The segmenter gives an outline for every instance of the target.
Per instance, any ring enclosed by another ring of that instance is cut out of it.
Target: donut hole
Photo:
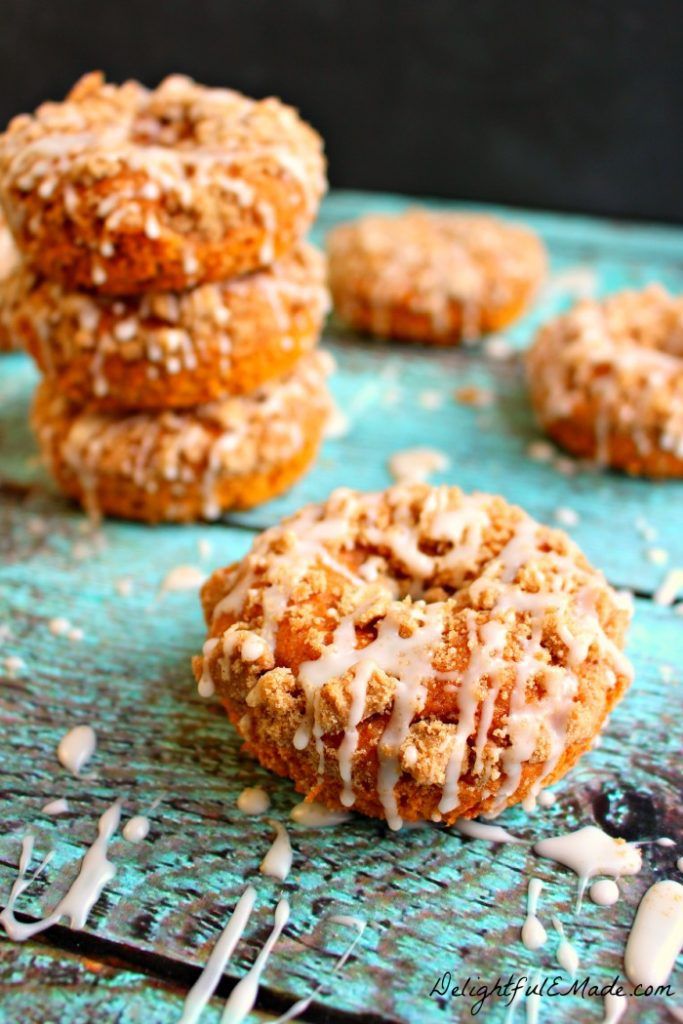
[[[419,539],[417,546],[419,552],[434,559],[442,558],[452,552],[458,546],[453,541],[446,539],[440,539],[428,537],[424,537]]]
[[[658,351],[677,358],[683,358],[683,298],[669,295],[661,286],[653,285],[641,292],[624,292],[607,299],[604,309],[604,314],[608,331],[614,341]]]
[[[228,90],[205,90],[181,76],[174,76],[164,81],[151,95],[147,103],[137,110],[131,124],[130,133],[132,141],[140,145],[178,149],[225,148],[226,144],[247,136],[251,129],[252,116],[264,107]]]
[[[425,579],[403,572],[398,567],[392,567],[383,574],[377,576],[377,581],[385,585],[387,590],[395,600],[401,601],[420,602],[427,604],[433,604],[445,601],[454,596],[467,586],[465,582],[454,582],[438,579],[438,571]]]
[[[149,113],[143,114],[134,121],[131,132],[131,141],[137,145],[174,148],[184,145],[193,145],[196,141],[196,126],[194,120],[189,116],[189,112],[184,111],[179,114],[168,111],[162,114],[153,115]]]
[[[366,581],[384,585],[395,600],[423,601],[427,604],[433,604],[453,598],[466,589],[480,573],[483,565],[499,551],[507,536],[493,543],[490,551],[484,551],[470,561],[457,557],[462,545],[458,541],[422,536],[409,545],[379,543],[372,547],[355,548],[347,560],[348,568]]]
[[[135,144],[171,148],[191,148],[211,140],[206,136],[215,134],[217,123],[231,114],[230,105],[225,101],[230,94],[221,92],[222,101],[208,93],[204,93],[189,79],[179,76],[171,76],[165,80],[136,113],[131,126],[131,138]]]

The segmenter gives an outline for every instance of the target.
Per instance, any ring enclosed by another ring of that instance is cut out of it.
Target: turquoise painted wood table
[[[588,902],[575,914],[576,878],[530,852],[533,840],[593,822],[631,840],[680,835],[681,679],[683,675],[683,617],[651,600],[669,567],[683,566],[683,485],[651,483],[578,468],[567,459],[534,460],[528,446],[541,438],[530,414],[518,357],[539,322],[578,297],[656,280],[683,293],[683,229],[609,223],[580,217],[499,210],[525,221],[542,234],[552,257],[552,279],[532,312],[502,338],[460,351],[438,352],[362,339],[332,324],[323,341],[339,362],[333,388],[350,421],[346,435],[326,443],[314,472],[281,500],[213,525],[150,528],[114,521],[94,531],[79,512],[59,496],[41,470],[27,425],[27,405],[36,376],[24,355],[5,356],[0,363],[0,651],[2,742],[0,769],[0,898],[4,899],[15,876],[22,835],[30,828],[40,852],[55,848],[51,866],[22,897],[18,909],[31,920],[50,909],[69,885],[102,811],[119,796],[126,815],[148,811],[152,831],[138,846],[116,837],[109,850],[117,870],[81,932],[58,926],[23,946],[0,943],[0,1024],[105,1022],[163,1024],[179,1020],[183,1001],[248,879],[258,891],[255,914],[202,1021],[219,1022],[223,997],[253,961],[271,926],[273,907],[282,889],[291,901],[292,917],[266,968],[258,1002],[263,1013],[278,1013],[323,981],[306,1020],[440,1023],[470,1019],[476,997],[441,996],[440,977],[489,985],[510,975],[556,975],[555,936],[533,954],[519,940],[531,872],[545,882],[540,911],[550,933],[550,916],[558,915],[581,958],[579,976],[601,986],[623,971],[623,946],[640,896],[655,879],[676,877],[681,848],[645,845],[643,872],[623,881],[620,902],[604,910]],[[266,820],[242,816],[234,801],[244,785],[262,784],[272,797],[272,816],[284,822],[297,800],[288,782],[272,777],[244,755],[219,706],[197,697],[188,658],[202,646],[203,628],[195,592],[164,592],[163,579],[178,564],[208,571],[244,554],[257,530],[341,484],[372,490],[390,483],[386,461],[394,451],[420,445],[445,452],[450,466],[434,479],[501,493],[550,523],[561,508],[577,512],[573,535],[614,584],[634,591],[636,610],[629,651],[637,672],[632,690],[613,716],[602,742],[558,788],[556,804],[532,815],[510,810],[501,821],[524,842],[497,846],[435,827],[391,833],[383,825],[356,817],[335,828],[312,830],[290,823],[295,865],[284,886],[257,874],[272,833]],[[399,210],[404,198],[338,192],[327,199],[314,235],[319,242],[334,223],[373,210]],[[68,728],[91,722],[99,742],[87,778],[72,778],[56,762],[56,744]],[[602,999],[578,995],[542,998],[539,1019],[560,1023],[602,1020]],[[632,999],[623,1021],[667,1021],[683,1003],[681,970],[671,978],[675,996]],[[332,914],[358,914],[369,921],[364,937],[340,975],[331,972],[349,931],[329,920]],[[472,385],[491,393],[491,404],[475,409],[455,400],[456,389]],[[52,634],[47,624],[59,615],[84,632],[80,642]],[[509,1013],[494,997],[485,1000],[478,1019],[503,1022]],[[53,819],[40,812],[46,800],[67,797],[69,812]]]

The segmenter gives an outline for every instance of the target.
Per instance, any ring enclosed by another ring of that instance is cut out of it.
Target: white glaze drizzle
[[[525,1000],[525,1015],[527,1024],[537,1024],[539,1017],[541,998],[541,977],[539,972],[536,972],[531,979],[530,989]]]
[[[624,965],[627,976],[632,983],[644,986],[657,986],[665,984],[673,968],[676,959],[683,947],[683,885],[673,880],[662,880],[651,886],[641,900],[627,942],[624,957]]]
[[[356,917],[344,915],[333,915],[328,920],[356,929],[357,933],[344,952],[337,960],[330,973],[333,975],[342,970],[362,936],[368,923],[364,920]],[[287,1011],[275,1020],[272,1024],[285,1024],[305,1012],[318,994],[327,986],[328,982],[323,981],[307,996],[299,1000]]]
[[[340,796],[341,803],[346,807],[351,807],[356,802],[352,784],[352,760],[357,747],[358,739],[358,727],[365,709],[368,681],[377,667],[372,659],[366,658],[360,660],[353,669],[353,675],[350,686],[351,694],[351,703],[345,730],[338,752],[339,771],[342,781],[342,790]]]
[[[594,904],[601,906],[610,906],[615,904],[618,900],[620,895],[618,886],[614,880],[610,879],[602,879],[595,882],[590,886],[589,893],[589,897]]]
[[[261,863],[259,869],[261,873],[282,881],[286,879],[291,869],[293,855],[290,841],[286,828],[279,822],[273,819],[269,819],[269,823],[277,833],[270,848]]]
[[[331,408],[324,430],[324,437],[331,440],[346,437],[349,433],[351,429],[351,421],[347,413],[340,408],[336,402],[332,401]]]
[[[418,403],[421,408],[430,411],[435,411],[443,406],[445,399],[444,393],[435,389],[422,390],[418,395]]]
[[[129,577],[121,577],[121,579],[116,581],[114,587],[119,597],[130,597],[135,587],[133,580]]]
[[[18,655],[9,655],[3,660],[3,665],[9,680],[15,680],[26,670],[26,664],[23,658]]]
[[[556,951],[556,959],[559,965],[573,978],[575,975],[579,965],[579,957],[574,947],[566,937],[562,923],[556,916],[552,916],[552,922],[553,926],[560,938]]]
[[[596,826],[587,826],[576,831],[540,841],[533,848],[535,853],[542,857],[551,859],[571,869],[579,877],[578,906],[581,905],[584,891],[588,880],[595,875],[608,875],[614,878],[638,873],[642,865],[642,857],[638,846],[621,839],[611,837]]]
[[[71,623],[64,617],[54,617],[48,623],[48,628],[51,633],[56,636],[61,636],[67,634],[71,628]]]
[[[511,1024],[516,1014],[517,1007],[525,998],[525,986],[521,986],[514,994],[508,1006],[505,1017],[504,1024]]]
[[[331,827],[348,821],[352,817],[349,812],[332,810],[314,801],[302,801],[294,806],[290,812],[290,818],[297,824],[304,827],[314,828]]]
[[[274,916],[274,926],[269,936],[248,973],[239,981],[230,994],[226,1003],[221,1019],[221,1024],[240,1024],[252,1009],[255,1003],[261,976],[271,952],[288,920],[290,911],[289,904],[286,899],[281,899],[277,905]]]
[[[12,941],[24,941],[54,925],[63,918],[67,919],[71,928],[78,929],[82,928],[105,886],[115,876],[116,868],[107,858],[108,845],[119,824],[121,802],[117,799],[101,816],[98,823],[98,835],[83,857],[78,874],[68,890],[51,913],[46,917],[32,923],[20,923],[14,916],[15,899],[26,889],[25,876],[32,852],[33,836],[27,836],[24,841],[17,879],[12,889],[7,905],[0,915],[0,922]]]
[[[7,923],[9,919],[10,927],[14,919],[13,908],[19,896],[28,889],[35,879],[41,875],[54,856],[54,850],[48,851],[28,878],[26,876],[33,853],[35,838],[32,833],[28,833],[23,837],[21,847],[17,876],[12,886],[7,903],[0,917],[0,921],[9,936],[17,941],[23,941],[22,937],[16,937],[11,934]]]
[[[209,670],[209,655],[218,647],[219,639],[215,637],[206,640],[203,645],[202,652],[203,659],[202,666],[202,672],[199,680],[197,689],[200,696],[207,699],[214,695],[215,691],[215,686]]]
[[[58,816],[68,812],[69,808],[68,802],[66,798],[58,798],[45,803],[41,809],[41,813],[51,816]]]
[[[122,830],[123,838],[129,842],[136,844],[142,842],[148,835],[150,828],[150,821],[145,815],[135,815],[126,822]]]
[[[556,450],[553,444],[544,440],[538,440],[530,443],[527,449],[527,455],[534,461],[544,463],[551,463],[556,455]]]
[[[575,526],[579,523],[579,514],[571,507],[562,506],[555,509],[554,516],[557,522],[565,528],[571,528]]]
[[[254,907],[256,892],[252,886],[247,886],[240,898],[228,922],[220,935],[200,976],[190,990],[186,998],[179,1024],[196,1024],[203,1010],[216,988],[235,948],[244,931]]]
[[[538,878],[531,878],[528,883],[527,902],[527,914],[521,930],[521,939],[526,948],[533,951],[544,945],[547,939],[547,933],[537,914],[538,899],[544,883]]]
[[[261,815],[267,811],[270,805],[270,799],[266,791],[259,787],[247,787],[239,793],[237,800],[237,806],[240,811],[247,815]]]
[[[415,483],[426,482],[433,473],[443,472],[449,465],[449,459],[444,453],[434,449],[423,447],[418,447],[395,452],[389,459],[388,467],[392,477],[399,483]]]
[[[170,570],[165,576],[160,588],[161,592],[192,590],[198,589],[202,584],[206,578],[206,574],[200,569],[191,565],[178,565]]]
[[[611,993],[607,993],[604,998],[603,1005],[603,1009],[604,1015],[601,1024],[618,1024],[628,1007],[628,996]]]
[[[512,343],[502,335],[493,335],[484,342],[483,348],[486,358],[496,362],[504,361],[512,358],[515,353],[515,349]]]
[[[211,556],[213,549],[213,544],[208,538],[202,537],[197,540],[197,549],[201,560],[206,560]]]
[[[361,659],[366,665],[371,662],[398,680],[392,712],[379,744],[379,772],[377,786],[390,828],[399,829],[402,822],[395,799],[394,787],[399,776],[398,753],[414,715],[424,701],[424,690],[421,681],[433,674],[429,653],[439,640],[443,630],[443,611],[437,604],[425,606],[422,624],[418,624],[410,637],[400,637],[399,622],[391,608],[379,626],[376,638],[364,648]],[[302,663],[299,669],[299,677],[307,694],[310,708],[314,696],[325,681],[341,675],[358,664],[359,653],[356,647],[354,620],[350,616],[342,621],[335,631],[332,641],[316,660]],[[312,727],[299,733],[298,742],[302,747],[307,745]]]
[[[470,838],[483,840],[494,843],[520,843],[523,841],[512,834],[501,826],[492,825],[469,819],[458,819],[455,823],[454,828],[463,835]]]
[[[521,802],[521,806],[526,813],[530,815],[534,814],[536,810],[538,802],[535,793],[531,792],[525,796]]]
[[[669,571],[655,593],[653,600],[657,604],[664,606],[671,606],[674,602],[679,594],[683,589],[683,568],[674,568]]]
[[[60,763],[74,775],[78,775],[93,755],[96,748],[96,734],[93,728],[87,724],[75,727],[62,737],[57,747],[57,756]]]

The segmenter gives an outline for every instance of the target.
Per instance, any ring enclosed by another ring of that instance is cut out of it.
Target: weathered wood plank
[[[197,972],[187,967],[187,976],[176,983],[130,967],[114,959],[101,959],[54,947],[44,941],[30,941],[23,945],[13,944],[2,938],[0,942],[0,1024],[46,1024],[66,1021],[70,1024],[153,1024],[176,1024],[181,1015],[186,993],[185,981],[193,980]],[[222,983],[202,1014],[202,1024],[219,1024],[223,1008],[222,998],[227,994],[228,986]],[[250,1018],[256,1024],[265,1024],[276,1019],[274,1014],[256,1010]],[[306,1018],[300,1017],[301,1024],[306,1024]]]
[[[0,1024],[41,1024],[68,1020],[70,1024],[92,1024],[92,1022],[126,1024],[143,1021],[158,1024],[175,1024],[182,1011],[184,990],[137,971],[51,948],[44,943],[33,942],[20,946],[0,941]],[[207,1024],[219,1024],[221,1011],[220,1001],[216,999],[207,1007],[205,1017]]]
[[[259,903],[225,985],[250,963],[269,929],[278,886],[256,874],[271,835],[266,822],[241,817],[234,802],[243,785],[261,782],[272,794],[274,815],[284,820],[296,799],[288,783],[274,778],[244,757],[221,710],[196,697],[187,662],[204,637],[195,594],[159,592],[166,573],[180,563],[210,568],[243,555],[256,528],[342,484],[371,489],[387,484],[386,460],[395,449],[427,444],[448,452],[452,468],[440,478],[503,493],[547,521],[559,506],[573,507],[582,517],[573,534],[613,581],[648,594],[664,572],[649,562],[634,520],[644,514],[674,563],[683,564],[683,541],[675,509],[683,493],[680,485],[654,485],[608,474],[568,477],[526,458],[527,443],[536,438],[516,363],[488,361],[479,350],[445,353],[360,341],[330,328],[328,342],[340,361],[334,389],[353,420],[348,436],[328,443],[314,472],[283,500],[215,526],[148,529],[127,523],[108,523],[93,537],[77,512],[55,495],[36,466],[25,414],[34,373],[21,355],[0,360],[0,626],[13,630],[0,646],[0,677],[6,656],[23,657],[26,668],[15,680],[5,674],[0,695],[4,758],[0,768],[0,893],[8,890],[26,824],[36,831],[39,849],[55,844],[57,852],[47,880],[22,899],[21,908],[34,915],[51,906],[73,876],[77,859],[94,836],[97,815],[118,795],[132,814],[160,798],[149,839],[137,848],[117,838],[111,849],[119,873],[96,907],[82,941],[132,964],[127,973],[94,987],[85,980],[80,993],[54,991],[53,1018],[159,1022],[173,1019],[178,996],[143,984],[142,958],[185,985],[201,965],[247,879],[258,879]],[[275,1009],[302,995],[328,974],[347,937],[324,920],[337,911],[363,914],[371,921],[362,945],[333,989],[324,992],[311,1019],[361,1014],[422,1024],[468,1018],[467,1007],[428,998],[435,977],[450,968],[456,981],[552,965],[553,940],[542,954],[527,954],[519,942],[526,882],[532,870],[548,882],[540,908],[546,920],[559,911],[590,975],[602,980],[621,969],[622,944],[639,895],[654,878],[673,874],[676,851],[648,846],[644,873],[624,883],[624,900],[606,912],[587,904],[577,922],[572,919],[574,879],[520,847],[491,847],[431,828],[393,835],[376,823],[357,819],[328,833],[293,829],[296,867],[284,887],[292,901],[293,917],[265,975],[265,1002]],[[592,752],[562,787],[558,805],[530,820],[520,811],[505,815],[508,826],[530,840],[595,819],[632,839],[674,834],[679,821],[680,698],[683,651],[680,616],[640,600],[630,643],[638,681],[613,719],[602,747]],[[594,268],[601,290],[657,278],[683,291],[683,231],[611,225],[585,219],[528,214],[550,245],[556,272],[578,264]],[[60,769],[54,756],[58,739],[70,726],[90,720],[100,735],[92,780],[74,780]],[[399,205],[395,197],[340,194],[328,200],[317,232],[367,209]],[[543,1013],[558,1023],[599,1017],[598,1004],[554,1000]],[[478,412],[452,402],[452,390],[466,383],[492,389],[498,401]],[[523,346],[537,318],[567,302],[567,294],[555,291],[508,337]],[[52,635],[47,623],[63,614],[86,633],[80,644]],[[31,978],[30,957],[44,955],[47,947],[33,944],[21,957],[8,947],[16,978]],[[71,813],[53,821],[39,814],[44,801],[63,794],[70,798]],[[626,1020],[659,1021],[666,1016],[662,1001],[632,1007]],[[30,1021],[17,992],[2,991],[5,1017]],[[438,410],[419,404],[424,391],[444,397]],[[122,597],[115,584],[131,579],[132,592]],[[110,1018],[104,1013],[109,983],[113,994]],[[499,1007],[486,1020],[504,1019]]]
[[[2,715],[7,739],[0,808],[5,827],[0,842],[0,885],[7,890],[26,822],[37,832],[40,849],[56,844],[52,894],[26,895],[22,905],[30,914],[50,905],[72,875],[74,860],[93,836],[96,816],[117,795],[132,813],[161,796],[149,840],[138,848],[117,840],[111,850],[120,872],[93,912],[88,929],[129,951],[135,948],[200,965],[248,877],[253,878],[271,836],[266,822],[243,818],[235,809],[235,798],[245,783],[259,781],[272,793],[276,817],[285,818],[295,798],[288,783],[273,778],[244,757],[220,709],[195,697],[187,661],[203,637],[195,594],[157,594],[163,575],[177,563],[197,562],[195,530],[156,530],[151,561],[148,532],[125,524],[106,524],[107,548],[73,567],[68,542],[79,537],[75,513],[50,517],[52,544],[4,567],[1,574],[2,622],[12,621],[16,637],[2,651],[27,656],[24,677],[3,686]],[[376,823],[356,819],[331,833],[294,828],[295,868],[284,888],[292,900],[293,920],[266,973],[267,988],[280,999],[299,997],[328,972],[343,939],[322,922],[325,914],[342,911],[366,914],[371,924],[361,949],[324,1005],[359,1014],[370,1005],[387,1020],[452,1020],[452,1010],[427,998],[437,972],[448,969],[489,978],[536,963],[551,966],[550,954],[532,958],[519,944],[525,885],[531,869],[549,882],[544,907],[571,921],[574,880],[531,857],[526,847],[488,847],[433,828],[392,835]],[[510,827],[531,838],[592,818],[627,814],[617,825],[638,839],[671,833],[676,824],[677,781],[672,768],[681,748],[671,687],[680,685],[681,641],[680,618],[643,600],[639,603],[632,647],[639,679],[627,702],[616,712],[603,746],[587,758],[564,787],[559,805],[528,823],[522,811],[505,815]],[[572,935],[591,973],[603,977],[619,969],[624,936],[638,895],[657,874],[672,869],[674,853],[652,846],[644,874],[624,884],[626,898],[608,913],[587,905]],[[80,720],[97,726],[100,743],[92,781],[75,780],[58,768],[54,753],[60,734]],[[262,880],[258,908],[235,964],[244,970],[267,933],[278,885]],[[214,529],[216,562],[238,555],[250,538],[242,531]],[[51,635],[46,623],[59,612],[86,631],[80,645]],[[52,822],[39,814],[44,799],[67,795],[73,812]],[[113,589],[112,569],[136,579],[132,596],[123,599]],[[664,683],[660,662],[677,662],[673,682]],[[557,1021],[573,1019],[570,1003],[554,1009]],[[638,1019],[656,1021],[659,1011],[651,1006]]]

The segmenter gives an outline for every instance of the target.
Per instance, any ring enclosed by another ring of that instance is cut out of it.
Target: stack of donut
[[[15,117],[0,140],[0,199],[22,261],[0,279],[4,332],[27,348],[43,374],[31,415],[44,457],[62,489],[93,512],[152,521],[215,518],[228,508],[252,506],[284,491],[315,457],[329,406],[326,358],[314,350],[328,306],[323,257],[303,241],[327,184],[320,136],[278,99],[255,101],[230,90],[203,87],[182,76],[170,76],[152,91],[133,81],[115,87],[95,72],[82,79],[63,102],[43,104],[34,114]]]

